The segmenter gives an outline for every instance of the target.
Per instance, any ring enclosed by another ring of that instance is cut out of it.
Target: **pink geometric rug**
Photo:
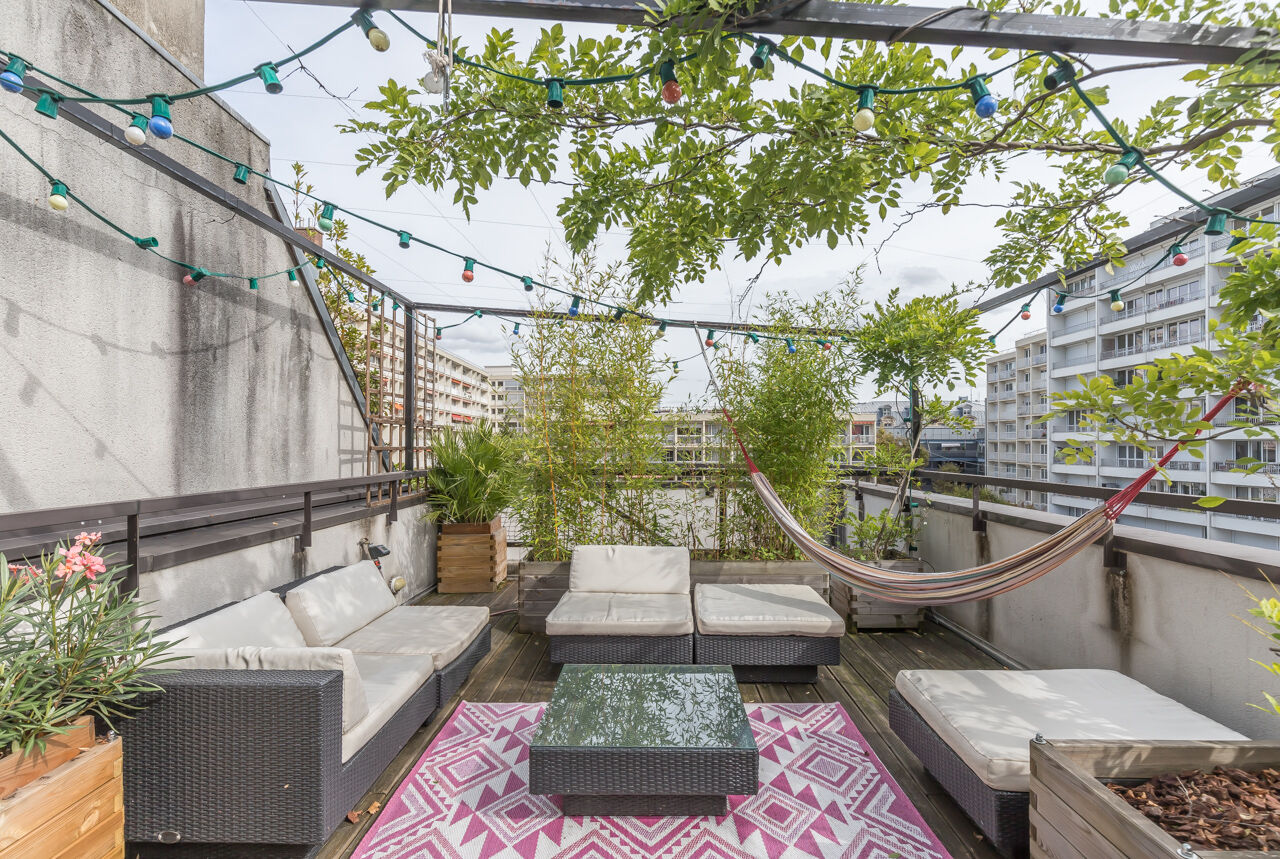
[[[760,754],[760,790],[756,796],[730,796],[730,812],[721,818],[561,817],[558,796],[530,795],[527,790],[528,747],[545,704],[462,704],[438,735],[357,848],[353,859],[640,859],[799,859],[805,857],[852,859],[945,859],[949,856],[838,704],[748,704],[748,715]]]

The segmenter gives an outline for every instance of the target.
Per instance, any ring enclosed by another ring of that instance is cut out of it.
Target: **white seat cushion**
[[[338,648],[304,647],[247,647],[197,649],[181,647],[172,649],[170,655],[182,658],[165,667],[180,669],[257,670],[339,670],[343,673],[342,684],[343,696],[342,713],[344,734],[367,716],[369,708],[362,676],[358,670],[356,659],[350,650]]]
[[[308,646],[331,646],[397,606],[396,600],[372,561],[364,561],[321,575],[286,592],[285,603]]]
[[[279,596],[271,591],[244,600],[159,634],[155,638],[164,641],[180,642],[180,646],[189,649],[256,647],[305,647],[308,643]]]
[[[695,591],[695,611],[699,633],[706,635],[741,635],[839,637],[845,633],[845,622],[813,589],[803,584],[697,584]]]
[[[680,594],[581,593],[570,592],[563,595],[546,620],[547,635],[671,636],[692,634],[693,630],[693,616],[689,596]]]
[[[343,734],[341,758],[344,763],[370,740],[392,717],[396,712],[423,684],[433,673],[434,665],[430,657],[420,654],[389,654],[357,653],[354,657],[363,682],[368,703],[368,714],[352,728]]]
[[[1064,669],[1037,671],[966,670],[911,670],[898,672],[895,686],[904,699],[986,785],[1002,791],[1029,791],[1029,741],[1039,732],[1045,739],[1135,740],[1239,740],[1247,738],[1116,671],[1091,669]]]
[[[456,659],[483,629],[489,620],[489,608],[474,606],[398,606],[341,641],[338,645],[358,653],[376,653],[425,654],[431,656],[437,668],[443,668]]]
[[[582,545],[574,549],[570,566],[569,591],[574,592],[662,594],[690,594],[690,553],[686,547],[662,547]]]

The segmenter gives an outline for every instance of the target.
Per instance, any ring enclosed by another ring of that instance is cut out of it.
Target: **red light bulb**
[[[824,351],[830,351],[832,348],[832,344],[829,342],[825,342],[821,345]]]
[[[1185,266],[1189,260],[1187,253],[1179,252],[1173,256],[1172,263],[1176,266]]]
[[[1020,316],[1022,320],[1030,320],[1032,315],[1030,311],[1025,311],[1025,310],[1021,312]]]
[[[183,285],[188,286],[194,286],[196,282],[189,273],[183,276],[182,281]]]
[[[661,91],[662,98],[667,104],[674,105],[681,99],[683,94],[681,88],[676,80],[669,80],[663,84]]]
[[[704,342],[707,347],[712,347],[716,344],[712,338],[706,338]]]
[[[464,270],[461,276],[463,281],[469,283],[474,281],[475,275],[473,271],[469,270]]]

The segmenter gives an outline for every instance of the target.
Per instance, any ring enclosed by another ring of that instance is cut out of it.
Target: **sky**
[[[451,194],[409,184],[388,199],[376,170],[357,177],[355,153],[370,138],[337,132],[337,126],[353,117],[378,118],[362,107],[389,78],[414,87],[426,68],[422,44],[384,15],[380,22],[393,41],[387,53],[374,53],[358,30],[350,30],[304,60],[308,72],[283,68],[284,93],[268,95],[257,79],[220,95],[272,143],[272,175],[288,180],[293,161],[304,163],[318,195],[451,249],[514,271],[538,272],[548,251],[565,260],[569,254],[556,213],[562,195],[557,187],[501,181],[482,193],[469,221]],[[761,262],[729,258],[702,283],[683,284],[663,312],[671,317],[738,319],[768,292],[786,290],[803,297],[838,285],[859,267],[864,267],[863,297],[871,301],[899,286],[904,297],[942,292],[952,283],[982,282],[987,272],[982,259],[999,241],[994,225],[1000,209],[964,207],[947,214],[924,212],[890,237],[895,220],[876,225],[866,236],[830,249],[823,238],[794,252],[779,266],[770,264],[741,310],[738,301]],[[206,0],[205,80],[226,79],[308,44],[347,19],[350,9],[242,0]],[[366,255],[378,278],[415,300],[526,307],[530,300],[515,281],[480,270],[472,284],[462,283],[458,261],[419,245],[402,251],[391,234],[352,222],[350,246]],[[1117,116],[1133,115],[1158,98],[1187,89],[1180,79],[1185,67],[1128,73],[1114,78],[1108,112]],[[511,337],[499,320],[485,318],[448,331],[442,346],[478,364],[510,364]],[[706,372],[696,355],[695,334],[671,328],[658,346],[662,357],[680,360],[680,373],[666,394],[674,405],[706,398]],[[462,47],[481,46],[491,28],[512,29],[519,44],[528,45],[549,22],[456,16],[452,25]],[[988,203],[1006,201],[1017,178],[1054,182],[1053,170],[1032,156],[1022,158],[1002,182],[972,183],[965,202]],[[1177,208],[1178,199],[1156,186],[1131,187],[1121,199],[1137,233],[1157,218]],[[1029,322],[1018,321],[1000,336],[999,348],[1010,348],[1016,338],[1044,327],[1042,302]],[[603,260],[625,258],[626,233],[617,229],[603,236],[599,249]],[[1275,166],[1260,143],[1246,151],[1244,177]],[[567,37],[613,33],[611,26],[565,23]],[[402,13],[420,32],[435,33],[435,13]],[[1210,186],[1193,170],[1176,177],[1191,192],[1204,195]],[[1018,308],[1008,307],[983,318],[990,330],[999,329]],[[784,87],[793,78],[779,71],[772,86]],[[924,192],[903,195],[907,202],[927,200]],[[461,315],[439,314],[441,325],[457,321]],[[1106,65],[1127,62],[1118,58],[1101,58]],[[869,400],[875,392],[866,388],[858,397]]]

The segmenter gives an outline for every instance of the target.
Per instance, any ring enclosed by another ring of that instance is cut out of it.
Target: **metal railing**
[[[1103,348],[1099,354],[1099,359],[1103,360],[1139,354],[1144,351],[1144,347],[1140,344],[1136,344],[1128,346]]]
[[[1219,472],[1230,472],[1237,468],[1254,470],[1251,473],[1270,475],[1275,475],[1280,474],[1280,463],[1256,463],[1244,465],[1240,465],[1237,460],[1228,460],[1214,463],[1214,471]]]
[[[272,538],[297,536],[299,549],[310,548],[316,509],[364,499],[364,507],[386,513],[388,521],[395,522],[400,505],[423,497],[414,482],[424,479],[429,472],[421,470],[231,490],[63,507],[0,515],[0,539],[9,558],[33,557],[53,549],[68,531],[87,528],[103,532],[103,545],[124,542],[125,552],[124,589],[137,590],[142,539],[267,516],[277,520],[301,513],[299,524],[274,527],[271,532],[287,531]],[[231,540],[237,547],[253,545],[253,535],[241,534]],[[208,556],[188,552],[187,560]]]
[[[1047,360],[1047,354],[1038,354],[1032,357],[1032,366],[1040,366],[1046,364]]]
[[[1066,324],[1059,328],[1054,334],[1068,334],[1094,327],[1097,321],[1094,318],[1086,316],[1086,318]]]

